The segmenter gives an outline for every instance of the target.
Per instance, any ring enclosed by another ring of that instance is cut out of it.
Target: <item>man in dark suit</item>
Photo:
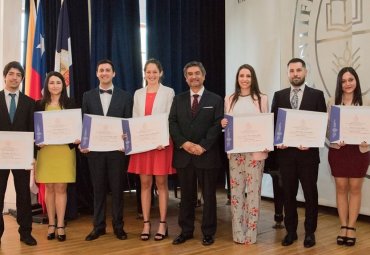
[[[118,239],[122,240],[127,239],[127,235],[123,228],[123,189],[125,161],[125,155],[122,151],[99,152],[90,152],[86,149],[80,151],[86,154],[88,161],[94,193],[94,227],[91,233],[86,237],[86,241],[94,240],[106,233],[106,215],[105,215],[107,184],[108,182],[112,195],[112,224],[114,233]],[[82,113],[87,114],[100,115],[123,118],[130,118],[132,115],[132,109],[133,103],[131,95],[119,88],[114,86],[112,82],[115,75],[114,64],[109,60],[101,60],[97,65],[96,74],[100,82],[99,87],[91,90],[84,93],[82,103]]]
[[[282,242],[283,246],[291,245],[297,238],[297,232],[298,218],[296,200],[299,181],[303,190],[305,201],[305,232],[304,247],[309,248],[315,245],[315,232],[317,227],[318,205],[318,196],[317,185],[318,171],[320,160],[318,148],[298,147],[300,148],[282,146],[278,146],[276,155],[282,178],[284,194],[284,204],[285,216],[284,221],[287,233]],[[307,72],[305,63],[302,59],[294,58],[288,62],[288,76],[291,86],[290,88],[283,89],[275,93],[272,104],[272,111],[275,115],[275,123],[277,115],[278,108],[290,108],[294,109],[321,112],[326,112],[326,108],[325,99],[322,91],[310,87],[305,84],[305,79]]]
[[[3,76],[5,83],[4,89],[0,93],[0,131],[33,131],[33,116],[35,104],[34,100],[33,100],[20,92],[19,87],[24,77],[24,70],[20,63],[14,61],[9,63],[4,67]],[[30,171],[23,169],[11,169],[13,175],[16,194],[17,220],[19,226],[20,240],[28,245],[36,245],[37,243],[35,239],[31,236],[32,226],[32,213],[30,191]],[[0,210],[1,214],[0,219],[0,240],[4,231],[4,223],[2,214],[4,207],[4,198],[10,169],[0,169]]]
[[[202,224],[201,227],[203,235],[202,245],[211,245],[214,241],[214,235],[216,231],[217,224],[216,209],[216,185],[218,173],[215,169],[220,165],[220,156],[217,141],[221,133],[221,127],[220,122],[223,115],[223,101],[221,97],[205,89],[203,85],[206,73],[202,63],[193,61],[185,65],[184,70],[184,76],[190,88],[190,90],[176,96],[173,101],[169,117],[169,125],[170,133],[175,145],[173,160],[173,165],[177,170],[181,191],[181,195],[180,212],[178,222],[181,228],[181,234],[173,240],[173,244],[180,244],[193,237],[195,214],[197,183],[197,178],[203,195],[204,201]]]

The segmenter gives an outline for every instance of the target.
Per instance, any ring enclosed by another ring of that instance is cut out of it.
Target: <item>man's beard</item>
[[[305,82],[305,78],[303,78],[297,82],[295,82],[293,78],[290,82],[292,86],[297,87],[298,87],[304,84]]]

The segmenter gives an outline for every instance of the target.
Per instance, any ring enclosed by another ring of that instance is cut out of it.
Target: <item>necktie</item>
[[[293,95],[291,99],[291,103],[292,109],[298,109],[298,93],[300,89],[293,89]]]
[[[199,104],[198,98],[199,96],[198,94],[194,94],[193,96],[193,100],[191,108],[191,113],[193,118],[194,117],[197,111]]]
[[[9,110],[9,114],[11,122],[13,123],[14,116],[16,111],[16,105],[15,98],[16,94],[14,94],[10,93],[9,96],[11,96],[10,106]]]
[[[112,89],[105,90],[101,89],[99,89],[100,94],[107,93],[112,95]]]

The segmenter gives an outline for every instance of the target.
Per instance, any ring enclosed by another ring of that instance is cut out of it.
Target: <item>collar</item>
[[[114,87],[114,86],[112,83],[111,86],[108,88],[103,88],[99,85],[98,89],[107,90],[111,89],[113,93]]]
[[[202,97],[203,94],[205,89],[203,85],[202,87],[197,93],[193,92],[190,88],[190,95],[192,98],[194,94],[196,94],[200,96],[198,97]]]
[[[304,84],[303,84],[299,87],[293,87],[291,84],[290,88],[291,86],[290,92],[293,93],[293,89],[301,89],[299,90],[303,93],[306,86],[305,82]]]
[[[5,95],[8,96],[10,95],[8,94],[16,94],[16,97],[20,97],[19,96],[20,91],[18,90],[14,92],[10,92],[10,91],[4,88]]]

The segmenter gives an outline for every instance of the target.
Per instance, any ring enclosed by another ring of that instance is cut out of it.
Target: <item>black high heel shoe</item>
[[[167,237],[168,237],[168,226],[166,221],[160,221],[160,225],[161,223],[164,224],[165,224],[166,228],[165,234],[162,234],[158,232],[155,235],[154,240],[157,241],[161,241]]]
[[[337,245],[342,245],[346,244],[347,238],[347,236],[342,236],[338,235],[336,241],[337,239]],[[341,226],[340,230],[341,229],[347,229],[347,226]]]
[[[347,246],[354,246],[356,242],[356,238],[354,237],[349,237],[347,236],[345,244]],[[351,227],[347,227],[347,230],[351,230],[355,232],[356,230],[356,228]]]
[[[150,231],[151,225],[150,221],[145,221],[142,223],[147,224],[149,224],[149,232],[147,233],[141,233],[140,238],[142,241],[148,241],[150,238]]]
[[[57,227],[57,237],[58,241],[62,242],[66,240],[66,234],[64,233],[65,234],[61,235],[58,233],[58,229],[63,229],[65,233],[65,227],[65,226],[61,227]]]
[[[54,225],[48,225],[48,228],[54,228],[54,231],[52,233],[48,233],[47,236],[47,240],[51,240],[55,239],[55,230],[56,226]]]

